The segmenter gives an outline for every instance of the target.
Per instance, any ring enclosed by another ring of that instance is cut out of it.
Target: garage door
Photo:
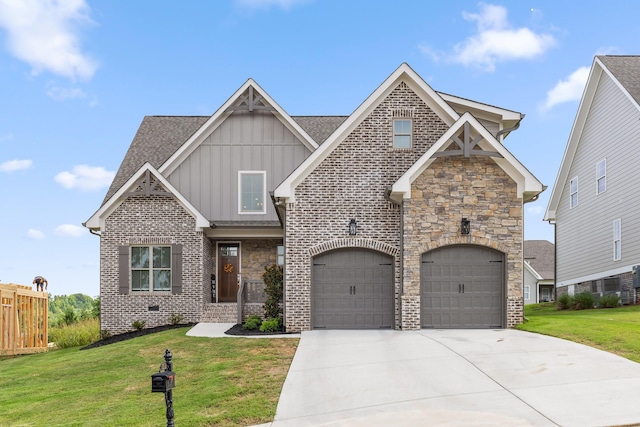
[[[312,286],[312,307],[313,317],[312,324],[313,328],[348,329],[392,328],[394,316],[393,270],[392,257],[377,252],[360,249],[342,249],[316,256],[313,261]]]
[[[423,328],[491,328],[504,326],[505,289],[504,280],[503,254],[485,247],[473,246],[448,246],[423,254],[421,269],[421,311]]]

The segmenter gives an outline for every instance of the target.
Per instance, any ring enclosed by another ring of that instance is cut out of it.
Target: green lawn
[[[554,304],[547,304],[525,305],[525,317],[529,320],[517,327],[519,329],[557,337],[589,345],[624,357],[640,363],[640,305],[608,309],[572,310],[557,311]]]
[[[280,392],[298,343],[298,339],[200,338],[185,336],[187,328],[178,328],[80,352],[78,347],[39,354],[0,359],[0,426],[153,426],[166,425],[164,393],[151,393],[151,374],[157,372],[167,347],[172,351],[176,385],[173,394],[176,426],[230,426],[259,424],[273,420]]]

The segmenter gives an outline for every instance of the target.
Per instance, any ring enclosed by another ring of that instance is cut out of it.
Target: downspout
[[[512,127],[511,128],[503,129],[497,132],[495,137],[498,141],[502,142],[499,138],[504,134],[517,130],[520,126],[521,121],[524,117],[524,115],[521,115],[521,119]]]
[[[283,229],[283,241],[284,253],[283,276],[283,298],[282,303],[283,325],[286,333],[286,288],[286,275],[287,259],[286,252],[287,254],[286,231],[286,203],[284,203],[280,197],[276,198],[273,192],[270,192],[271,199]]]

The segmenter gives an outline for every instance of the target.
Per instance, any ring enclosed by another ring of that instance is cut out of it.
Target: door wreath
[[[230,263],[228,263],[224,265],[223,269],[225,273],[229,273],[229,274],[233,272],[234,270],[234,266]]]

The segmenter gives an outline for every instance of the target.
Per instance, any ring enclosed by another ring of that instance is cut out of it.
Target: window
[[[613,221],[613,258],[615,262],[621,259],[621,219],[617,219]]]
[[[606,191],[606,158],[596,164],[596,180],[597,194],[600,194]]]
[[[411,148],[411,140],[412,124],[410,119],[393,119],[393,148]]]
[[[525,300],[529,300],[530,298],[530,285],[525,285],[524,288],[524,298]]]
[[[570,208],[575,208],[578,204],[578,177],[574,177],[570,182]]]
[[[138,291],[171,291],[171,246],[135,246],[131,248],[131,290],[135,292]]]
[[[239,171],[239,214],[262,214],[266,213],[266,206],[265,202],[266,198],[266,180],[265,178],[266,172],[262,171]]]
[[[285,256],[284,247],[283,245],[278,245],[277,248],[277,265],[282,266],[284,265]]]

